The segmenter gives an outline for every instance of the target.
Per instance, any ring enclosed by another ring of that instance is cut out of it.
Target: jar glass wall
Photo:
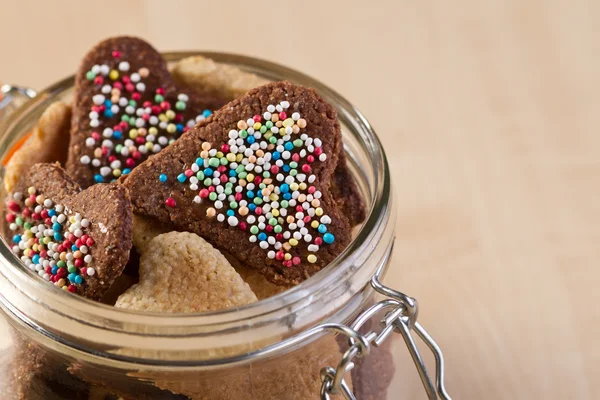
[[[318,398],[321,385],[320,370],[327,366],[336,367],[348,345],[346,337],[329,332],[304,337],[303,333],[321,323],[347,323],[375,299],[369,281],[378,268],[387,263],[394,239],[394,215],[388,166],[382,147],[369,123],[352,105],[332,90],[304,75],[278,65],[251,58],[218,53],[200,53],[219,62],[233,65],[271,80],[287,80],[314,88],[331,104],[338,109],[349,167],[365,198],[369,212],[366,221],[353,232],[354,240],[347,250],[324,270],[289,291],[241,308],[210,313],[165,315],[121,310],[56,290],[23,267],[4,242],[0,244],[0,303],[7,325],[1,328],[12,338],[4,351],[0,383],[11,398],[160,399],[297,399]],[[396,388],[388,388],[394,373],[389,341],[358,362],[347,379],[359,399],[401,398]],[[0,157],[4,157],[14,144],[30,131],[48,105],[58,100],[71,101],[73,78],[68,78],[44,91],[5,120],[0,127]],[[168,61],[174,61],[193,53],[173,53],[164,55]],[[362,329],[375,329],[367,323]]]

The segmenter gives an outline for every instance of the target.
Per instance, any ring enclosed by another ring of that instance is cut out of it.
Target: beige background
[[[421,300],[421,321],[439,341],[447,357],[447,387],[455,399],[600,399],[600,299],[598,288],[600,273],[600,36],[598,27],[600,4],[596,1],[502,0],[351,2],[297,2],[293,5],[241,1],[234,5],[215,2],[175,2],[106,1],[91,3],[0,1],[0,80],[40,88],[73,72],[86,49],[102,38],[119,33],[134,33],[145,37],[161,50],[188,49],[220,50],[254,55],[295,67],[329,84],[355,103],[371,119],[387,149],[393,173],[398,211],[397,244],[388,282]],[[397,364],[402,373],[395,384],[410,398],[423,398],[420,385],[405,354],[398,346]]]

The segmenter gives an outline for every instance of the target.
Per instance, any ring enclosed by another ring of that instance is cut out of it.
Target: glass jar
[[[164,55],[168,62],[199,54],[273,80],[287,80],[314,88],[338,110],[349,165],[367,202],[368,216],[364,223],[355,229],[353,243],[325,269],[296,287],[273,297],[239,308],[199,314],[152,314],[114,308],[57,290],[23,266],[5,243],[0,243],[0,305],[6,324],[0,322],[0,332],[4,332],[0,382],[5,399],[261,399],[302,399],[317,398],[402,399],[402,389],[394,384],[394,367],[390,345],[392,337],[403,337],[417,366],[429,398],[449,398],[443,387],[443,360],[439,349],[416,320],[417,304],[415,300],[381,284],[393,246],[395,218],[389,169],[383,148],[371,126],[361,113],[346,100],[324,85],[296,71],[258,59],[221,53],[169,53]],[[0,159],[4,157],[17,142],[33,128],[45,109],[56,100],[71,101],[74,77],[69,77],[43,91],[2,121],[0,128]],[[437,361],[435,384],[429,379],[411,333],[416,332],[433,351]],[[17,89],[4,87],[6,94]],[[36,93],[22,92],[30,97]]]

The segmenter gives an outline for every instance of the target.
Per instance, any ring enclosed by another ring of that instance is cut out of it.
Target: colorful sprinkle
[[[197,193],[193,201],[198,204],[208,200],[213,203],[207,208],[206,215],[228,225],[249,232],[249,241],[265,250],[268,258],[277,260],[287,267],[300,264],[302,260],[298,255],[293,255],[293,249],[302,242],[307,243],[309,253],[305,259],[310,263],[317,263],[317,253],[321,244],[334,244],[335,236],[327,230],[332,218],[324,214],[319,200],[322,194],[313,184],[316,178],[314,174],[315,162],[325,160],[321,139],[309,137],[303,130],[308,125],[298,112],[288,113],[289,103],[284,101],[276,105],[268,105],[266,113],[236,122],[235,128],[228,131],[228,142],[215,149],[209,142],[202,143],[199,158],[175,178],[180,182],[187,184],[191,190]]]
[[[171,197],[170,197],[166,199],[165,203],[168,207],[172,208],[176,207],[176,200]]]
[[[78,213],[74,213],[61,204],[55,204],[52,200],[37,193],[36,187],[29,187],[27,191],[29,197],[23,193],[17,192],[12,195],[12,199],[7,201],[6,205],[9,212],[6,217],[7,221],[11,222],[9,228],[13,231],[17,231],[12,238],[13,243],[12,250],[15,255],[19,256],[24,265],[44,279],[53,283],[57,286],[74,293],[78,292],[78,287],[84,284],[86,277],[94,275],[95,270],[92,266],[93,258],[89,253],[91,248],[95,243],[87,231],[91,225],[90,221],[84,218]]]
[[[96,93],[92,98],[92,105],[89,114],[89,125],[93,130],[85,142],[88,150],[80,159],[81,164],[91,166],[94,173],[94,181],[98,183],[116,180],[119,176],[127,174],[150,155],[159,152],[170,144],[183,133],[212,114],[210,110],[205,110],[194,118],[186,121],[183,112],[187,109],[188,95],[181,93],[172,101],[165,99],[165,90],[161,87],[153,91],[142,81],[152,73],[147,68],[143,67],[131,72],[131,65],[122,58],[122,54],[115,50],[113,54],[114,60],[106,64],[93,66],[85,75],[95,85]]]

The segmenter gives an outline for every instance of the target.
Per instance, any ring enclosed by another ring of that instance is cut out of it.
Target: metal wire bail
[[[326,324],[328,330],[334,330],[340,332],[348,337],[349,347],[336,368],[328,366],[321,369],[321,400],[330,400],[332,394],[341,393],[346,400],[357,400],[344,379],[345,374],[354,368],[353,359],[367,356],[370,351],[370,345],[378,347],[394,332],[400,333],[405,341],[429,399],[434,400],[452,400],[444,387],[444,360],[442,352],[438,345],[422,326],[417,322],[418,312],[418,303],[416,299],[382,284],[380,280],[385,264],[383,262],[370,282],[374,290],[387,298],[373,305],[363,312],[348,326],[337,324]],[[413,329],[433,353],[436,365],[435,376],[435,386],[431,381],[422,357],[411,333]],[[359,333],[359,329],[372,318],[385,310],[385,317],[378,323],[382,328],[380,332],[372,331],[364,335]]]

